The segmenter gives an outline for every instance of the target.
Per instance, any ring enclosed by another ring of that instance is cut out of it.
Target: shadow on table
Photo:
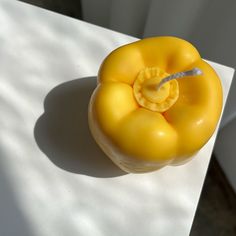
[[[44,114],[37,120],[34,131],[35,139],[39,147],[55,165],[65,170],[75,173],[96,177],[114,177],[126,174],[113,164],[111,160],[102,152],[93,139],[90,133],[88,126],[87,117],[88,103],[91,95],[96,86],[96,77],[87,77],[66,82],[52,89],[46,97],[44,103]]]

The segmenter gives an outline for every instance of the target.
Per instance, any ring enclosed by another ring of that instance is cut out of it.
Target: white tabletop
[[[216,133],[191,162],[181,167],[167,167],[156,172],[145,174],[125,174],[112,164],[110,160],[102,153],[93,140],[88,129],[87,120],[87,105],[91,94],[96,85],[96,75],[101,62],[109,52],[119,46],[137,39],[128,36],[15,1],[4,0],[0,2],[0,124],[0,235],[9,236],[15,235],[22,236],[127,236],[157,236],[188,235],[191,227],[215,140]],[[233,69],[215,63],[211,63],[221,78],[224,91],[224,103],[232,80]]]

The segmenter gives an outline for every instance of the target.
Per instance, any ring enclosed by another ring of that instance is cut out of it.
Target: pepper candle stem
[[[176,73],[162,79],[158,85],[157,86],[157,90],[159,90],[165,83],[175,79],[178,79],[183,77],[192,76],[201,75],[203,74],[202,70],[201,70],[198,68],[194,68],[191,70],[185,71]]]

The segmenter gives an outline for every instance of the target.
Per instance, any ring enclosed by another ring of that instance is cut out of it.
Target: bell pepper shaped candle
[[[180,165],[191,159],[197,151],[203,147],[212,135],[217,125],[222,109],[222,89],[220,80],[213,68],[202,59],[196,49],[187,41],[173,37],[155,37],[141,40],[121,47],[115,50],[105,59],[100,68],[98,78],[98,84],[91,98],[89,106],[89,124],[92,135],[101,148],[113,162],[126,172],[146,172],[156,170],[167,165]]]

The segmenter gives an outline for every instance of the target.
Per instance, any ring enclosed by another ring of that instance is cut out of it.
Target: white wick
[[[177,79],[188,76],[195,76],[202,75],[203,73],[201,69],[197,68],[192,68],[194,69],[182,72],[179,72],[171,75],[167,77],[163,78],[157,86],[157,90],[159,90],[162,85],[167,82],[171,80]]]

